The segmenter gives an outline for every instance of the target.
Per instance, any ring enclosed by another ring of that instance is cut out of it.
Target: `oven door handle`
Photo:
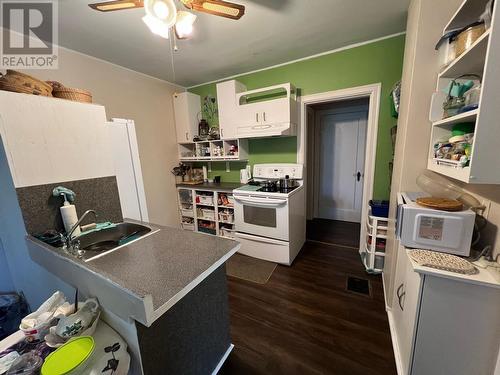
[[[281,206],[287,203],[287,200],[279,199],[270,199],[248,198],[244,198],[237,196],[233,195],[234,198],[237,202],[253,206],[257,206],[276,207]]]
[[[235,235],[236,238],[240,238],[245,239],[252,241],[267,244],[286,245],[289,243],[286,241],[280,240],[263,237],[252,235],[247,234],[239,232],[236,232]]]

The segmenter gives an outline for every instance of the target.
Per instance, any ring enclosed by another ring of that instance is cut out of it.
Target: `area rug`
[[[226,263],[226,274],[229,276],[260,284],[266,284],[277,266],[277,264],[272,262],[262,260],[239,254],[234,254]]]

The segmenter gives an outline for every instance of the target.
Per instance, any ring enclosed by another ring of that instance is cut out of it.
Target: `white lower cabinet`
[[[434,275],[415,272],[404,248],[400,248],[397,267],[393,309],[391,309],[393,341],[399,375],[494,375],[500,343],[500,328],[498,321],[500,314],[500,289],[494,287],[476,284]]]

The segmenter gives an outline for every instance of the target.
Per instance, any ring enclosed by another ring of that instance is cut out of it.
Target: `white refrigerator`
[[[114,160],[117,181],[123,218],[128,218],[147,222],[149,221],[140,160],[134,122],[133,120],[113,118],[108,124],[111,141],[112,152]]]

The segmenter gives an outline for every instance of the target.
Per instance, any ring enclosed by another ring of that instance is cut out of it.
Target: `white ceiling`
[[[169,41],[152,34],[141,20],[144,9],[125,10],[117,12],[102,13],[91,10],[87,5],[93,0],[59,0],[59,41],[62,46],[162,79],[187,87],[241,73],[267,67],[360,42],[404,31],[406,15],[409,0],[233,0],[246,6],[246,14],[237,21],[200,13],[195,24],[195,30],[192,39],[178,42],[179,51],[174,53],[175,77],[173,72]]]

